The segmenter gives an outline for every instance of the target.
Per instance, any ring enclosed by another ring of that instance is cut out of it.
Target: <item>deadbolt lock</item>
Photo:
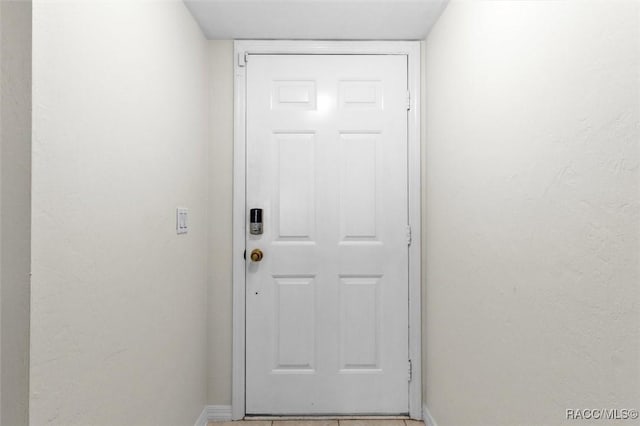
[[[262,251],[262,250],[255,248],[257,249],[253,249],[250,255],[251,260],[254,262],[259,262],[263,259],[264,255]]]

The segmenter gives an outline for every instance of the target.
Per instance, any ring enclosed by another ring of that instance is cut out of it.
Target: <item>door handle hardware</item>
[[[255,235],[259,235],[263,234],[263,223],[262,214],[263,210],[260,208],[255,208],[250,210],[250,234]]]
[[[254,262],[259,262],[263,259],[264,255],[262,251],[262,250],[255,248],[257,249],[253,249],[250,255],[251,260]]]

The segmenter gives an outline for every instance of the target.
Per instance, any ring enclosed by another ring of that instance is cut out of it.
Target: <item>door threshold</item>
[[[333,415],[288,415],[284,416],[280,415],[246,415],[243,420],[252,421],[250,420],[263,421],[277,420],[288,421],[286,420],[295,421],[318,420],[409,420],[412,418],[407,415]]]

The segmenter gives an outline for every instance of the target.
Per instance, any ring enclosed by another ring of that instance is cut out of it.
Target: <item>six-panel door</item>
[[[260,262],[246,261],[246,414],[397,414],[408,413],[408,251],[406,229],[408,221],[407,184],[407,58],[400,55],[254,55],[247,64],[247,208],[263,208],[264,234],[250,236],[247,225],[247,253],[258,247],[265,255]]]

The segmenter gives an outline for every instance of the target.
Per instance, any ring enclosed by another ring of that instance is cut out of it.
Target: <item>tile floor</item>
[[[367,419],[365,420],[272,420],[247,420],[231,422],[209,422],[207,426],[424,426],[423,421],[395,419]]]

